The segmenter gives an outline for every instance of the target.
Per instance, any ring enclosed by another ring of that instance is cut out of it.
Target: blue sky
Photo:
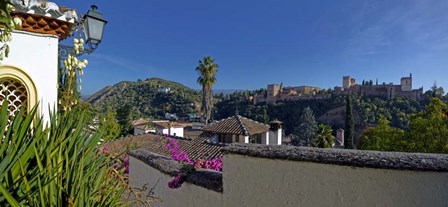
[[[418,0],[369,1],[359,0],[281,0],[260,0],[256,1],[242,0],[211,1],[207,0],[191,0],[113,1],[97,0],[95,3],[108,21],[103,42],[93,54],[84,57],[90,61],[83,77],[82,94],[91,94],[104,87],[125,80],[145,79],[151,77],[158,77],[179,82],[193,88],[199,89],[195,68],[199,59],[207,55],[212,55],[220,66],[215,89],[253,89],[264,88],[269,83],[282,83],[287,86],[306,85],[314,85],[326,88],[342,85],[342,75],[352,75],[359,83],[364,79],[379,79],[379,82],[393,82],[398,84],[401,77],[412,73],[414,78],[414,89],[423,86],[426,91],[436,80],[438,85],[448,90],[448,1]],[[56,3],[77,9],[81,13],[85,12],[93,1],[81,1],[69,0]]]

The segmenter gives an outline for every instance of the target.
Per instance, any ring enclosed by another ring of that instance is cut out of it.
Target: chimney
[[[269,144],[272,145],[281,145],[282,143],[282,125],[283,123],[277,120],[273,120],[275,121],[270,122],[269,137]]]
[[[343,129],[339,129],[336,131],[337,135],[336,133],[336,138],[334,146],[336,148],[343,148],[344,146],[344,131]]]

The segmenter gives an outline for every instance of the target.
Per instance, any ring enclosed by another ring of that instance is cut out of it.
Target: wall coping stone
[[[401,170],[424,171],[448,172],[448,154],[434,154],[416,153],[394,152],[371,151],[363,150],[333,149],[314,148],[312,147],[302,147],[282,145],[275,146],[270,145],[233,143],[222,149],[224,156],[231,154],[235,154],[261,158],[278,159],[296,161],[301,161],[348,166],[386,169]]]
[[[181,168],[180,163],[176,161],[169,157],[164,156],[142,149],[128,151],[128,155],[133,157],[141,161],[158,170],[163,173],[173,177],[179,175]],[[207,189],[222,193],[223,189],[222,178],[222,173],[217,171],[201,169],[194,172],[188,175],[186,179],[186,182],[203,187]]]

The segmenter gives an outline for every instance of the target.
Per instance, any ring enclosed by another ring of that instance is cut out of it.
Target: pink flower
[[[182,173],[179,173],[175,178],[168,183],[168,187],[173,189],[178,188],[180,188],[183,183],[184,183],[186,179],[186,175]]]
[[[200,168],[209,169],[217,171],[222,171],[222,158],[217,158],[206,160],[201,159],[196,161],[191,160],[185,152],[181,148],[177,143],[176,139],[168,137],[167,135],[164,135],[167,141],[165,144],[166,149],[171,153],[171,157],[175,160],[178,161],[184,165],[182,168],[180,173],[172,180],[167,184],[171,188],[179,188],[185,180],[187,175],[188,174]],[[128,172],[128,168],[124,171]]]
[[[110,149],[106,146],[105,146],[101,148],[100,151],[100,152],[104,154],[108,154],[110,151]]]

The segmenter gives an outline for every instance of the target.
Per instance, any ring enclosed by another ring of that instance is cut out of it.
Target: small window
[[[15,79],[11,78],[4,78],[0,80],[0,107],[2,106],[4,101],[7,101],[8,106],[9,118],[9,122],[11,122],[13,118],[19,111],[22,108],[26,111],[24,112],[25,116],[28,109],[27,108],[28,93],[25,86],[19,81]]]
[[[8,106],[9,118],[10,123],[14,117],[19,111],[20,109],[24,109],[24,116],[28,114],[29,110],[34,107],[37,102],[37,90],[35,85],[29,75],[19,68],[13,66],[5,65],[0,65],[0,107],[6,101]]]

